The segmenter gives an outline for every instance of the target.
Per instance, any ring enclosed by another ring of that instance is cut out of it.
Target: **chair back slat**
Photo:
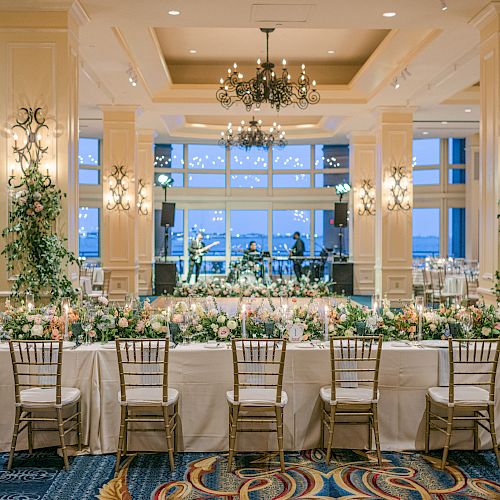
[[[122,339],[118,338],[115,340],[118,362],[120,381],[120,393],[122,401],[126,401],[127,395],[127,388],[135,388],[139,387],[148,388],[160,388],[162,391],[162,397],[164,402],[168,401],[168,368],[169,342],[167,338],[163,339]]]
[[[330,342],[331,378],[331,399],[335,400],[338,387],[344,385],[348,387],[355,387],[360,386],[372,388],[373,400],[377,398],[380,362],[383,336],[354,336],[352,337],[331,337]]]
[[[56,404],[61,405],[62,359],[62,340],[55,341],[41,340],[9,340],[9,346],[13,370],[15,387],[15,397],[17,405],[21,403],[21,399],[20,395],[22,390],[37,388],[54,388],[56,395]]]
[[[454,404],[455,398],[455,386],[476,386],[488,388],[490,401],[494,401],[496,375],[500,353],[500,339],[456,339],[448,338],[448,344],[449,366],[449,402]]]
[[[232,343],[234,386],[234,397],[235,401],[239,401],[241,388],[250,389],[275,389],[275,402],[280,404],[282,397],[283,376],[286,350],[286,340],[276,339],[233,339]]]

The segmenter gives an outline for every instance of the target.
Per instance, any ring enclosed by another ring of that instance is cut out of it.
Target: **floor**
[[[277,457],[274,453],[262,454],[238,453],[235,470],[229,474],[227,470],[227,454],[189,453],[176,453],[176,471],[171,474],[166,454],[136,454],[124,461],[119,475],[114,479],[114,455],[80,456],[72,459],[70,472],[62,471],[62,461],[53,449],[40,450],[31,456],[22,452],[16,454],[15,468],[9,472],[5,470],[8,455],[0,454],[0,499],[19,500],[65,500],[97,498],[101,500],[142,500],[175,498],[184,499],[270,499],[301,498],[404,499],[433,499],[500,498],[500,472],[492,452],[481,453],[454,451],[450,452],[450,462],[445,471],[438,470],[439,453],[424,455],[420,453],[384,453],[384,464],[379,468],[373,455],[362,451],[338,450],[333,456],[330,466],[325,465],[323,450],[311,450],[286,454],[286,473],[280,473]]]

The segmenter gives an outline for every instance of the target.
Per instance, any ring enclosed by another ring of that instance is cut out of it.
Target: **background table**
[[[228,444],[228,413],[225,393],[233,387],[231,351],[225,347],[217,350],[205,348],[202,343],[174,348],[170,354],[170,385],[180,391],[181,451],[226,451]],[[380,377],[379,417],[382,450],[407,450],[424,449],[424,424],[425,392],[428,387],[438,385],[439,350],[386,342],[383,347]],[[82,392],[83,428],[84,439],[93,454],[116,452],[119,427],[119,405],[118,401],[119,381],[116,355],[113,344],[105,345],[96,344],[63,351],[63,385],[79,387]],[[294,450],[318,447],[320,437],[320,409],[319,388],[330,383],[329,349],[304,349],[289,343],[287,349],[284,383],[284,390],[288,392],[289,402],[285,409],[285,449]],[[0,344],[0,450],[9,450],[14,416],[14,393],[11,363],[7,344]],[[334,446],[348,448],[362,448],[366,446],[366,427],[340,426],[336,429]],[[238,434],[238,450],[251,450],[276,449],[275,434]],[[130,450],[166,450],[165,441],[160,433],[143,433],[132,436]],[[464,449],[472,449],[472,433],[455,432],[452,447]],[[57,433],[35,435],[35,446],[58,445]],[[443,446],[441,433],[433,432],[431,444],[436,448]],[[491,444],[487,433],[481,430],[481,448],[489,448]],[[18,442],[18,450],[28,446],[24,432]],[[498,392],[497,397],[497,432],[500,432],[500,409]]]

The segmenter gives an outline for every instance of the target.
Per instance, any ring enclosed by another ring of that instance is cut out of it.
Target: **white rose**
[[[31,329],[31,335],[35,337],[42,337],[43,335],[43,326],[38,324],[35,324]]]
[[[490,335],[491,331],[492,330],[488,327],[483,327],[481,331],[482,335],[486,337]]]
[[[349,328],[345,331],[345,336],[350,337],[351,337],[355,334],[354,333],[353,329]]]
[[[233,320],[229,320],[227,323],[227,328],[228,326],[229,330],[235,330],[237,327],[237,322]]]
[[[394,319],[394,315],[391,311],[387,311],[386,314],[387,319],[391,320]]]
[[[157,332],[161,331],[161,327],[162,327],[161,323],[160,323],[156,321],[154,322],[152,322],[151,325],[152,329]]]
[[[217,324],[213,323],[212,325],[211,323],[211,327],[214,332],[217,332],[218,331],[218,327]]]
[[[22,329],[23,333],[28,333],[29,329],[30,331],[30,326],[28,324],[24,324],[26,325],[23,325]]]
[[[434,332],[436,329],[437,328],[435,324],[433,323],[432,322],[429,326],[430,330]]]
[[[217,322],[220,324],[224,324],[226,321],[226,316],[222,315],[221,315],[217,318]]]
[[[342,314],[340,317],[340,322],[342,323],[346,321],[347,319],[347,318],[346,314]]]
[[[196,324],[196,331],[201,332],[203,329],[202,325],[198,324],[197,326]]]
[[[98,298],[98,302],[103,305],[106,306],[108,305],[108,300],[107,298],[103,296],[99,296]]]

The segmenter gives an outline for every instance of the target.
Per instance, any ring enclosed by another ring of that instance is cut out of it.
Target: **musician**
[[[293,235],[295,242],[293,246],[290,251],[290,257],[303,257],[305,252],[305,246],[304,242],[301,238],[300,232],[296,231]],[[300,281],[302,274],[302,264],[301,259],[296,259],[298,260],[293,260],[293,266],[294,272],[298,280]]]
[[[190,283],[191,278],[194,269],[195,275],[195,282],[197,282],[200,274],[204,251],[202,250],[205,246],[202,240],[203,236],[202,232],[198,232],[195,238],[191,240],[189,248],[189,269],[187,279],[187,283]]]
[[[250,241],[248,248],[244,251],[242,261],[242,268],[245,270],[249,270],[253,272],[258,279],[259,274],[263,275],[262,264],[262,254],[257,249],[257,245],[255,241]]]

